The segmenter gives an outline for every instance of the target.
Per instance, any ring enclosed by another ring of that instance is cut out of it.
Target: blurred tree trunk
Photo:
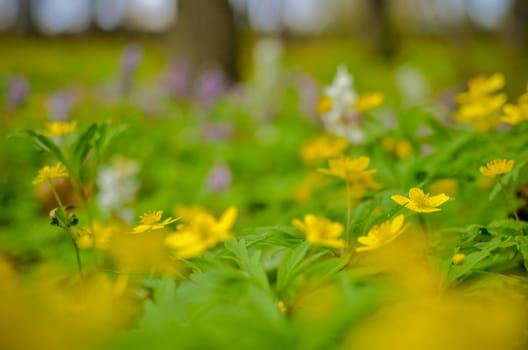
[[[511,39],[515,47],[524,52],[528,52],[528,0],[515,0],[513,4],[513,16],[511,32]]]
[[[33,22],[33,18],[31,10],[32,4],[32,0],[18,0],[18,14],[16,23],[14,27],[15,32],[22,35],[33,35],[38,33],[35,25]]]
[[[386,57],[391,57],[396,53],[397,47],[397,39],[396,34],[391,24],[389,10],[389,2],[386,0],[367,0],[370,6],[370,22],[369,26],[372,30],[371,37],[377,51]]]
[[[172,32],[169,36],[171,40],[172,50],[175,54],[184,56],[195,65],[202,65],[210,63],[217,64],[221,67],[228,78],[235,81],[239,78],[237,63],[238,52],[237,31],[234,12],[228,0],[179,0],[179,5],[177,22]]]

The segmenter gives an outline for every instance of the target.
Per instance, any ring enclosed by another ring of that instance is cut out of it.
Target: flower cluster
[[[336,135],[344,137],[354,144],[359,144],[363,142],[365,137],[364,132],[360,129],[361,123],[360,113],[376,107],[383,101],[383,95],[379,93],[372,93],[359,96],[355,91],[353,85],[353,78],[348,72],[346,66],[339,66],[332,85],[325,88],[323,95],[319,101],[317,109],[326,130]]]
[[[519,97],[516,104],[508,104],[504,105],[503,109],[504,115],[500,119],[501,122],[509,124],[514,126],[524,121],[528,120],[528,86],[527,91]]]
[[[489,77],[479,76],[472,79],[468,82],[468,91],[457,95],[456,99],[459,104],[459,107],[454,116],[455,121],[462,123],[471,123],[476,132],[484,132],[495,129],[500,123],[501,119],[500,112],[507,99],[506,94],[497,92],[504,87],[505,80],[503,75],[498,72]]]

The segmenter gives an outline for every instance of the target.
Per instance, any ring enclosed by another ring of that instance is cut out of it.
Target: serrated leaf
[[[244,239],[238,240],[231,240],[224,243],[225,247],[235,255],[236,261],[240,267],[242,269],[249,273],[250,275],[260,287],[266,290],[269,290],[269,282],[266,274],[262,266],[261,261],[261,251],[258,251],[250,257]]]
[[[283,259],[277,270],[277,281],[276,285],[277,291],[281,291],[285,288],[292,277],[296,273],[294,273],[301,262],[306,255],[310,247],[310,243],[306,242],[303,242],[294,249],[288,251],[283,258]]]

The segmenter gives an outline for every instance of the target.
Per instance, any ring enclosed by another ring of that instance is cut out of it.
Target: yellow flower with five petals
[[[170,217],[160,222],[164,211],[149,211],[140,216],[140,220],[141,224],[133,228],[133,233],[142,233],[147,231],[151,231],[155,230],[162,229],[166,226],[178,220]]]
[[[494,178],[498,175],[504,174],[509,172],[513,170],[514,164],[514,160],[496,159],[487,163],[486,166],[481,166],[479,169],[482,174],[487,177]]]
[[[237,207],[231,206],[225,210],[219,220],[209,214],[204,213],[196,216],[187,224],[178,225],[176,232],[170,234],[166,237],[164,242],[167,247],[175,251],[175,256],[180,259],[188,259],[199,256],[209,249],[215,246],[219,243],[233,238],[233,234],[231,230],[235,223],[238,213]]]
[[[304,233],[307,241],[315,245],[316,245],[334,248],[345,248],[345,242],[339,238],[342,234],[344,230],[342,225],[338,222],[334,222],[325,218],[319,217],[312,214],[306,214],[303,221],[294,218],[292,224]]]
[[[330,134],[324,134],[309,141],[302,147],[301,152],[301,157],[304,163],[308,164],[313,163],[330,158],[337,157],[346,149],[348,142],[345,138],[337,136]]]
[[[51,121],[46,124],[46,130],[45,134],[48,136],[61,136],[73,133],[75,130],[77,126],[77,122],[75,121],[68,122],[58,121]]]
[[[368,169],[370,158],[366,157],[351,158],[347,157],[339,157],[341,158],[331,159],[328,161],[329,169],[322,168],[318,169],[319,172],[327,175],[336,176],[350,182],[359,178],[366,175],[370,175],[376,172],[376,169]]]
[[[45,166],[38,171],[38,176],[31,182],[34,184],[38,184],[50,180],[57,178],[65,178],[69,177],[69,173],[62,163],[58,163],[52,166]]]
[[[441,194],[430,196],[430,194],[425,194],[424,191],[418,188],[411,188],[409,192],[409,198],[403,196],[398,194],[391,196],[392,200],[401,205],[406,207],[406,208],[419,213],[428,213],[442,210],[437,207],[451,199],[446,194]]]
[[[379,225],[376,225],[371,228],[366,236],[362,236],[358,237],[357,241],[364,246],[356,248],[356,252],[362,252],[377,249],[390,243],[404,232],[405,228],[404,221],[404,215],[400,214],[393,219],[384,222]]]

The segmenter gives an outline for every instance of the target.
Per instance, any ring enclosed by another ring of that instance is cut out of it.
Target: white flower
[[[354,107],[358,97],[353,85],[353,78],[348,72],[346,66],[338,66],[337,73],[332,84],[324,89],[323,95],[331,100],[331,105],[330,109],[322,114],[321,117],[325,129],[332,133],[346,138],[351,142],[356,144],[362,143],[364,139],[364,135],[360,128],[360,123],[359,114]]]
[[[129,216],[127,206],[131,204],[135,199],[140,186],[140,182],[136,177],[140,169],[140,165],[136,162],[122,157],[117,157],[113,159],[111,166],[103,166],[98,173],[97,182],[99,190],[97,197],[97,201],[103,213],[110,214],[112,211],[125,218]]]

